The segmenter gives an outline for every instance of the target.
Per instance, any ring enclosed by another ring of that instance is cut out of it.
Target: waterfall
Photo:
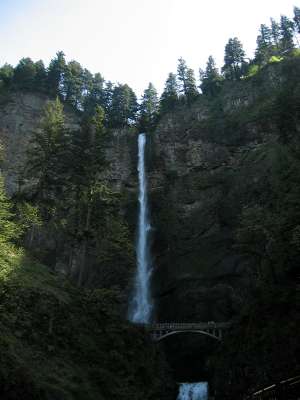
[[[146,135],[142,133],[138,135],[138,168],[139,190],[139,199],[138,234],[136,247],[137,267],[135,282],[135,287],[134,294],[130,309],[129,318],[132,322],[139,323],[149,323],[151,316],[152,306],[150,294],[150,287],[151,265],[149,247],[149,235],[151,227],[148,218],[148,210],[147,185],[145,167],[145,155]]]
[[[179,393],[177,399],[178,400],[207,400],[208,398],[208,386],[207,382],[201,382],[197,383],[182,383],[180,386]]]

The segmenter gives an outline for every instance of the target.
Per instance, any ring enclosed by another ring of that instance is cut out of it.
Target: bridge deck
[[[172,322],[160,323],[146,324],[144,325],[147,330],[152,331],[176,330],[177,331],[192,330],[196,330],[219,329],[227,329],[231,326],[231,322],[226,322],[216,323],[212,321],[210,322],[188,323],[177,323]]]

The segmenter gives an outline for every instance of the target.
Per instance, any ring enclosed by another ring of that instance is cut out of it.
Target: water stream
[[[139,190],[139,199],[138,233],[136,249],[137,268],[134,293],[129,312],[129,320],[136,323],[149,323],[151,319],[152,307],[150,292],[151,262],[149,244],[149,235],[151,227],[149,220],[147,185],[147,181],[145,163],[145,157],[146,135],[142,133],[138,135],[138,168]]]
[[[208,386],[207,382],[200,382],[196,383],[183,383],[180,385],[179,392],[177,399],[178,400],[207,400],[208,398]]]
[[[149,244],[149,238],[151,227],[149,219],[147,184],[147,180],[145,162],[145,150],[147,139],[145,133],[138,134],[138,168],[139,194],[138,199],[139,203],[138,224],[136,251],[137,266],[134,291],[129,309],[129,320],[135,323],[141,323],[146,324],[151,322],[152,312],[153,306],[150,291],[151,265],[151,260]],[[196,383],[181,383],[177,400],[208,400],[208,389],[207,382],[200,382]]]

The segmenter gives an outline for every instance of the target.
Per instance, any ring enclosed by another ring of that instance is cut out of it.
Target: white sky
[[[205,67],[208,56],[212,54],[220,67],[223,63],[224,47],[230,37],[237,36],[242,42],[248,56],[252,57],[259,25],[263,23],[269,24],[269,17],[279,19],[281,14],[293,17],[293,6],[300,7],[299,0],[139,0],[0,0],[0,66],[6,62],[16,65],[21,57],[30,57],[35,61],[41,59],[47,64],[59,49],[65,52],[68,61],[74,59],[94,73],[99,71],[105,79],[129,84],[139,96],[151,80],[159,91],[163,88],[168,72],[176,72],[177,60],[181,55],[195,71],[197,79],[199,67]]]

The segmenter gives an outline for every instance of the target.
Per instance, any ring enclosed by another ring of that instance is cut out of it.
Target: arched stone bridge
[[[191,323],[157,323],[149,324],[145,325],[145,329],[149,332],[152,338],[156,343],[170,336],[185,333],[194,333],[208,336],[214,339],[221,341],[223,336],[224,331],[225,331],[231,326],[231,322],[226,322],[218,323],[211,321],[207,322]]]

